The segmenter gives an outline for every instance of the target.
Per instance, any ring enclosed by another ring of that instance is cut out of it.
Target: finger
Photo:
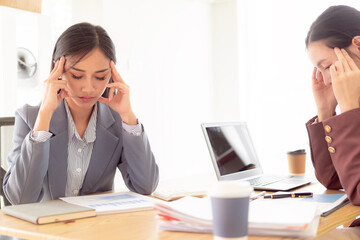
[[[130,86],[125,83],[117,82],[113,82],[115,83],[109,83],[108,82],[107,87],[125,87],[130,88],[128,87]]]
[[[343,54],[339,48],[334,48],[334,51],[340,63],[338,65],[339,68],[337,70],[342,72],[345,71],[350,71],[351,69],[348,63]]]
[[[339,60],[335,62],[332,66],[334,66],[334,69],[338,75],[339,74],[344,73],[344,69],[342,64]]]
[[[111,60],[110,64],[112,77],[113,77],[114,82],[120,82],[125,83],[118,71],[116,69],[114,62]]]
[[[64,71],[65,58],[63,55],[60,59],[60,61],[58,67],[56,71],[56,75],[59,77],[61,77]]]
[[[323,75],[319,70],[318,68],[317,70],[317,79],[319,82],[323,82],[324,80]]]
[[[54,80],[49,83],[51,89],[55,89],[57,92],[59,94],[61,90],[65,89],[69,90],[67,88],[67,80]]]
[[[110,88],[108,99],[110,103],[110,101],[111,101],[114,95],[115,88],[113,87]]]
[[[358,68],[356,64],[352,58],[345,49],[341,49],[341,51],[343,54],[343,55],[347,61],[352,71],[353,70],[358,70]]]
[[[312,82],[313,84],[317,83],[317,69],[315,66],[312,73]]]
[[[51,71],[50,76],[55,72],[59,63],[59,60],[57,60],[54,65],[53,69]]]
[[[59,96],[61,100],[66,97],[68,96],[66,95],[68,95],[66,91],[61,91],[59,95]]]
[[[337,78],[338,73],[335,66],[333,64],[330,68],[330,73],[332,81],[336,80]]]
[[[112,88],[111,89],[117,90],[123,93],[123,94],[127,94],[129,93],[129,89],[130,89],[128,85],[120,83],[114,83],[116,84],[111,83],[111,87],[110,84],[107,84],[109,85],[107,86]]]
[[[54,68],[49,77],[51,79],[58,79],[62,74],[62,69],[64,68],[60,66],[63,66],[64,62],[65,57],[64,59],[63,55],[58,61],[57,59],[57,63]],[[60,71],[61,68],[61,73]]]
[[[319,83],[323,81],[323,78],[321,72],[317,69],[319,68],[314,67],[312,75],[312,79],[313,83]]]

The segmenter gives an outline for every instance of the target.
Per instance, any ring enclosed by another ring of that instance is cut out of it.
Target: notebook
[[[2,210],[5,214],[9,215],[31,222],[35,224],[43,224],[64,221],[82,218],[88,217],[92,217],[96,215],[96,213],[94,209],[67,203],[63,201],[59,200],[44,201],[46,202],[24,204],[9,206],[5,206]]]
[[[211,158],[218,180],[244,180],[249,181],[253,188],[257,190],[280,191],[287,191],[311,183],[310,180],[303,176],[282,175],[270,174],[264,174],[260,162],[257,157],[255,149],[251,139],[249,131],[245,122],[236,122],[234,123],[203,123],[201,124],[203,132],[209,151]]]

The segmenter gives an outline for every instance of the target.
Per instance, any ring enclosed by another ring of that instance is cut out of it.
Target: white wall
[[[211,39],[207,40],[212,43],[212,73],[214,89],[214,99],[212,107],[214,110],[215,121],[220,122],[228,121],[233,122],[239,120],[240,115],[239,86],[239,63],[240,59],[239,52],[239,30],[237,0],[215,0],[210,5],[212,14],[211,15],[211,25],[212,29]]]
[[[201,1],[165,0],[149,1],[145,0],[127,1],[104,0],[104,25],[112,37],[117,47],[118,69],[126,81],[131,87],[132,105],[140,120],[144,124],[160,169],[160,176],[164,179],[212,170],[209,158],[199,123],[213,119],[213,100],[211,64],[211,33],[210,4]]]
[[[13,116],[17,105],[17,90],[18,84],[17,79],[16,60],[16,43],[15,39],[16,33],[16,29],[11,23],[16,21],[16,17],[15,12],[8,8],[4,7],[0,7],[0,31],[5,34],[0,36],[0,117],[6,117]]]

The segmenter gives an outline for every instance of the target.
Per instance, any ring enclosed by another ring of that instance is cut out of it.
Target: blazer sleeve
[[[325,136],[324,127],[322,123],[317,123],[313,124],[315,117],[306,122],[306,127],[308,132],[311,157],[312,163],[314,167],[316,177],[320,183],[329,189],[341,189],[343,188],[340,182],[338,174],[332,161],[332,159],[328,150],[327,142],[325,140]]]
[[[43,195],[42,190],[44,179],[47,172],[49,159],[49,148],[50,146],[49,141],[43,142],[44,143],[31,141],[30,135],[34,122],[34,116],[29,115],[29,106],[27,105],[15,112],[15,121],[13,139],[13,148],[7,158],[7,162],[9,168],[4,178],[3,187],[4,192],[8,200],[13,204],[20,204],[40,201]],[[36,116],[36,112],[31,111]]]
[[[338,174],[341,183],[350,201],[355,205],[360,205],[360,107],[355,109],[351,110],[323,121],[323,125],[327,127],[326,135],[330,137],[332,141],[326,145],[334,149],[330,154],[334,166]]]
[[[123,149],[120,163],[118,166],[121,172],[126,185],[132,191],[142,194],[150,194],[154,191],[157,186],[159,178],[159,171],[146,134],[144,130],[140,136],[135,136],[123,130]]]

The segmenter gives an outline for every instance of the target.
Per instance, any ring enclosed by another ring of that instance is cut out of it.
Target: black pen
[[[267,195],[263,196],[263,198],[268,199],[286,198],[297,198],[312,197],[313,195],[313,193],[311,192],[297,192],[293,193],[275,194]]]

